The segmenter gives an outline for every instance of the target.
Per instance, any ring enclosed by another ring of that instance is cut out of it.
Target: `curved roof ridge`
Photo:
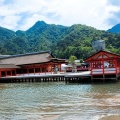
[[[15,55],[5,56],[1,58],[0,59],[12,58],[16,57],[25,56],[34,55],[47,53],[52,54],[50,51],[41,51],[39,52],[27,53],[23,54],[19,54]]]

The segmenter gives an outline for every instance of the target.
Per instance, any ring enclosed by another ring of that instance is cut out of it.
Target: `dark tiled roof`
[[[20,67],[13,64],[0,64],[0,68],[20,68]]]
[[[40,63],[49,62],[53,56],[52,55],[51,53],[47,51],[47,52],[32,53],[19,55],[15,55],[7,57],[1,58],[0,60],[0,64],[8,64],[23,65],[27,64]]]

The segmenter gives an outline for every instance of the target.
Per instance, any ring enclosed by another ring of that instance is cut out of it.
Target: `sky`
[[[106,30],[110,28],[119,23],[120,23],[120,0],[0,0],[0,26],[8,29],[16,31],[17,30],[26,30],[33,26],[37,21],[44,21],[48,24],[53,24],[66,26],[70,26],[74,24],[80,24],[90,26],[100,30]]]

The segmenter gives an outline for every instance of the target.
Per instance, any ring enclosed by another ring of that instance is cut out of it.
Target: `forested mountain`
[[[54,49],[56,53],[54,53],[62,58],[67,58],[72,55],[74,55],[78,58],[84,59],[91,55],[95,52],[92,47],[92,41],[101,39],[106,41],[105,42],[106,50],[108,50],[115,53],[120,53],[120,34],[113,34],[106,31],[103,31],[97,30],[94,28],[82,25],[73,25],[67,30],[66,34],[64,34],[63,38],[59,41],[58,42]]]
[[[3,54],[19,54],[31,52],[34,52],[47,50],[51,50],[51,46],[58,41],[59,41],[62,35],[67,28],[68,30],[68,27],[62,26],[61,25],[47,24],[43,21],[37,21],[32,27],[25,31],[23,31],[19,30],[15,32],[4,28],[0,28],[0,43],[1,41],[0,48],[0,53]]]
[[[106,49],[111,51],[112,52],[120,54],[120,34],[113,34],[109,32],[105,31],[101,31],[94,28],[79,24],[73,25],[69,27],[58,25],[51,24],[47,24],[43,21],[38,21],[32,27],[25,31],[23,31],[19,30],[15,32],[4,28],[0,27],[0,53],[3,54],[21,54],[26,53],[43,51],[48,50],[52,51],[54,56],[56,57],[63,58],[68,58],[72,55],[74,55],[79,59],[84,59],[95,52],[92,48],[92,41],[95,40],[101,39],[105,40],[106,45]]]
[[[108,32],[115,33],[120,33],[120,24],[118,24],[112,27],[112,28],[108,30]]]

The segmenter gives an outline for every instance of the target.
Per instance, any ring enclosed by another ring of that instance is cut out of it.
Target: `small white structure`
[[[67,65],[65,64],[61,64],[61,69],[62,71],[66,71],[66,69]]]

